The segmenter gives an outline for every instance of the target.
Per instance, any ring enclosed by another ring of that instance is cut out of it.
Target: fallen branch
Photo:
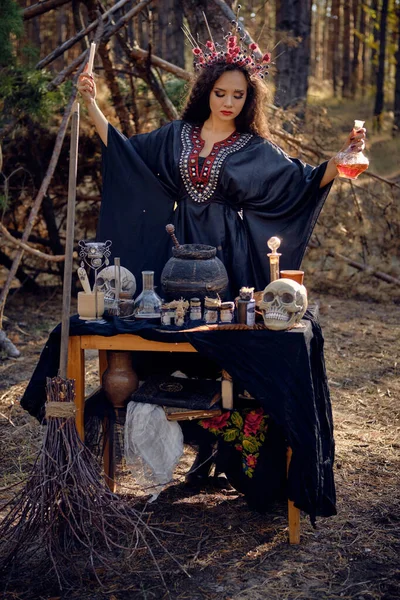
[[[58,7],[70,2],[70,0],[44,0],[46,1],[41,1],[24,9],[22,13],[24,21],[33,18]]]
[[[376,269],[369,265],[355,261],[333,250],[330,250],[326,252],[328,256],[342,260],[351,266],[359,270],[363,271],[388,283],[394,284],[400,286],[400,279],[394,277]]]
[[[0,231],[3,236],[11,243],[15,246],[18,247],[43,260],[55,262],[63,262],[65,259],[65,255],[50,255],[33,248],[28,244],[13,237],[4,226],[1,222],[0,225]],[[78,256],[77,253],[73,253],[75,258]]]
[[[325,250],[325,254],[330,257],[339,259],[345,262],[351,266],[361,271],[363,271],[380,279],[386,282],[391,284],[400,285],[400,279],[394,277],[376,269],[373,267],[365,263],[361,263],[343,255],[333,250]],[[308,245],[310,248],[317,249],[323,249],[320,243],[312,239]]]

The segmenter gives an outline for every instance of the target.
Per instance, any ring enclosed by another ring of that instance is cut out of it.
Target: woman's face
[[[247,94],[247,82],[243,73],[239,71],[227,71],[216,81],[210,95],[210,107],[212,115],[224,121],[234,120],[240,113],[244,105]]]

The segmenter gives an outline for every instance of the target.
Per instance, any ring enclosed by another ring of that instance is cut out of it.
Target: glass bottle
[[[369,165],[369,161],[362,151],[356,152],[352,149],[351,144],[344,150],[339,152],[335,158],[335,162],[339,176],[343,178],[356,179],[361,173],[367,169]],[[364,126],[364,121],[356,120],[354,122],[354,129],[356,132]]]
[[[134,302],[134,315],[136,319],[160,319],[161,313],[162,300],[156,293],[154,289],[154,271],[143,271],[142,274],[143,290]]]

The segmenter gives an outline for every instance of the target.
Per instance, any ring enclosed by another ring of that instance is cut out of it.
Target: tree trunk
[[[111,61],[110,54],[105,44],[101,43],[98,50],[103,64],[105,77],[106,81],[111,93],[114,107],[120,122],[121,128],[127,137],[131,137],[134,133],[131,122],[129,112],[126,107],[125,102],[122,96],[117,79],[114,72],[114,68]]]
[[[223,38],[231,28],[231,23],[221,10],[213,0],[182,0],[180,2],[190,30],[194,38],[204,44],[210,37],[207,28],[203,15],[203,11],[206,15],[207,19],[214,41],[223,43]],[[226,3],[230,5],[231,1]]]
[[[43,217],[46,223],[47,228],[50,242],[50,247],[52,251],[55,255],[63,255],[65,250],[61,243],[58,229],[54,212],[53,202],[48,193],[44,198],[42,202],[42,211]],[[63,274],[64,268],[64,263],[60,261],[57,265],[60,272],[61,280],[62,281]]]
[[[332,76],[333,90],[334,98],[338,96],[339,89],[341,78],[341,66],[339,46],[340,32],[340,15],[341,13],[340,8],[341,0],[332,0],[332,9],[331,7],[333,25],[332,30],[332,36],[330,46],[331,48],[330,53],[332,61]]]
[[[377,79],[378,70],[377,65],[378,61],[377,56],[377,52],[375,46],[379,46],[379,15],[378,0],[371,0],[371,8],[372,14],[370,18],[370,29],[372,29],[373,38],[374,42],[374,46],[371,50],[371,70],[370,79],[375,83]]]
[[[353,0],[353,25],[354,29],[353,34],[353,55],[351,75],[351,94],[353,98],[356,97],[359,88],[360,76],[360,38],[359,36],[361,32],[360,29],[361,20],[360,18],[362,10],[362,6],[359,2],[359,0]]]
[[[310,45],[311,23],[311,0],[304,0],[300,3],[296,0],[281,0],[277,7],[276,26],[278,37],[281,41],[279,48],[279,52],[276,62],[277,69],[275,101],[275,105],[286,107],[297,104],[306,105],[309,72],[310,68]]]
[[[322,82],[323,78],[323,59],[324,55],[323,46],[323,31],[324,23],[323,14],[324,8],[323,3],[320,1],[316,3],[316,9],[312,12],[313,18],[313,42],[312,46],[313,50],[311,64],[312,75],[316,78],[318,82]]]
[[[397,12],[398,23],[397,40],[397,48],[395,56],[396,60],[395,85],[394,102],[394,119],[392,132],[394,136],[400,135],[400,9]]]
[[[62,7],[57,10],[56,15],[57,46],[61,45],[67,38],[67,16],[65,7]],[[55,68],[59,71],[65,68],[66,64],[66,55],[62,54],[56,61]]]
[[[183,9],[180,0],[164,0],[164,2],[155,5],[154,16],[154,42],[155,54],[176,65],[182,68],[185,66],[184,55],[184,42],[185,38],[182,30],[183,20]]]
[[[368,49],[366,41],[367,21],[367,13],[365,9],[364,4],[361,5],[360,24],[360,35],[362,36],[361,49],[361,91],[362,97],[365,97],[367,86],[367,82],[371,81],[368,79],[369,66],[369,62],[367,59],[368,52],[367,51]]]
[[[343,52],[342,75],[342,94],[343,98],[350,98],[351,94],[350,84],[351,76],[351,3],[345,0],[343,7]]]
[[[374,128],[379,132],[381,129],[381,125],[382,113],[384,105],[384,90],[385,68],[386,38],[388,7],[388,0],[382,0],[382,4],[380,18],[380,36],[378,68],[377,79],[377,86],[374,111]]]

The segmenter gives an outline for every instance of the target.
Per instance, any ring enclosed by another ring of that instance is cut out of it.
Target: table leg
[[[103,421],[103,433],[104,437],[103,456],[103,465],[106,483],[111,491],[115,493],[116,492],[115,469],[114,444],[114,429],[113,424],[107,417]],[[100,384],[102,384],[103,375],[106,370],[108,365],[107,354],[107,350],[99,350],[99,372]]]
[[[75,380],[75,388],[76,394],[75,398],[76,412],[76,425],[78,433],[83,442],[84,440],[84,418],[85,386],[85,360],[84,351],[81,347],[81,336],[69,336],[68,357],[68,365],[67,372],[68,378]]]
[[[288,499],[288,514],[289,536],[289,544],[300,544],[300,511],[294,504],[292,500]],[[292,449],[288,446],[287,455],[287,472],[288,474],[292,455]]]

